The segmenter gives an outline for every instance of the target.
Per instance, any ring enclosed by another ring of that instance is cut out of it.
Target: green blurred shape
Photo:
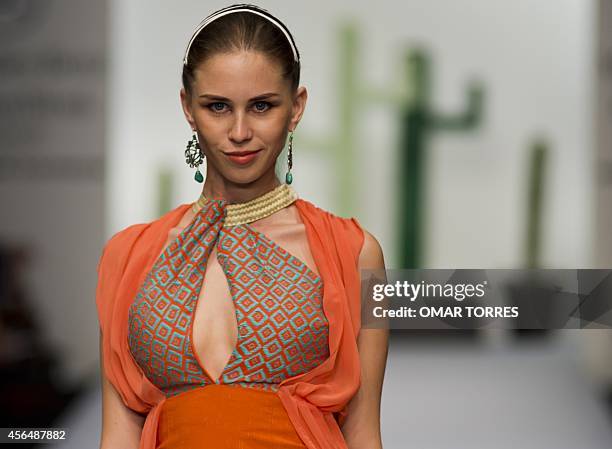
[[[527,204],[526,234],[524,251],[526,260],[526,268],[531,269],[535,269],[540,266],[542,226],[543,192],[545,181],[549,149],[548,143],[542,138],[535,138],[531,145],[529,153]]]
[[[358,189],[355,178],[356,170],[355,164],[356,154],[356,130],[357,112],[362,102],[358,94],[359,89],[357,77],[358,71],[358,36],[356,24],[346,23],[340,29],[339,35],[340,45],[340,63],[338,72],[339,112],[339,122],[335,156],[336,173],[338,181],[338,188],[337,201],[339,201],[341,214],[350,215],[355,213],[355,193]]]
[[[332,125],[332,131],[323,136],[314,136],[304,132],[296,131],[294,139],[294,152],[299,159],[299,152],[304,149],[318,152],[322,157],[327,158],[333,174],[333,191],[329,192],[330,196],[334,197],[334,212],[342,216],[350,216],[355,214],[358,205],[356,200],[359,189],[356,173],[356,155],[358,122],[358,111],[365,106],[365,98],[359,84],[359,44],[357,24],[350,21],[339,24],[337,38],[339,46],[336,59],[338,63],[338,75],[336,79],[334,91],[337,95],[338,115],[336,124]],[[298,162],[294,167],[294,176],[297,181],[306,173],[299,171],[300,166]]]
[[[431,91],[431,81],[429,57],[422,49],[412,49],[407,52],[402,68],[406,73],[404,79],[393,80],[381,87],[367,85],[361,76],[364,67],[360,58],[360,41],[357,22],[349,20],[341,23],[338,28],[338,72],[334,91],[337,95],[338,119],[326,135],[310,135],[306,132],[296,132],[294,141],[298,160],[301,149],[315,151],[327,160],[332,171],[334,182],[329,193],[334,199],[334,210],[341,216],[354,216],[360,204],[358,198],[369,186],[361,187],[359,183],[368,183],[368,173],[360,180],[357,175],[357,151],[360,141],[358,133],[362,130],[359,113],[370,107],[380,106],[393,109],[401,121],[399,160],[391,162],[399,166],[398,194],[399,198],[398,243],[397,248],[399,267],[416,268],[422,265],[423,218],[426,161],[425,154],[429,138],[434,131],[466,131],[474,129],[481,121],[484,92],[482,86],[476,83],[469,85],[466,92],[467,104],[463,112],[456,114],[437,114],[430,105]],[[295,178],[299,184],[302,174],[298,162],[294,171]],[[377,163],[387,163],[387,159],[379,158]],[[401,71],[390,68],[393,73]]]
[[[157,216],[159,217],[172,209],[172,204],[174,181],[174,176],[171,170],[166,167],[162,167],[158,169],[157,180]]]
[[[437,131],[467,131],[475,129],[479,124],[483,115],[484,89],[479,83],[473,83],[468,86],[466,93],[466,105],[463,112],[453,115],[436,113],[431,105],[432,82],[430,56],[422,49],[410,49],[406,55],[405,62],[408,90],[408,101],[400,110],[401,123],[400,148],[398,182],[400,200],[398,209],[399,213],[398,230],[399,267],[409,269],[422,267],[423,262],[424,222],[426,174],[426,151],[431,135]]]

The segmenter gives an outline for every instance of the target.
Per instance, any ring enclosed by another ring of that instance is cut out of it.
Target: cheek
[[[213,125],[206,115],[205,111],[204,111],[199,108],[195,108],[193,114],[194,120],[198,126],[198,129],[202,130],[203,129],[207,129],[211,127],[211,125]]]
[[[282,145],[283,141],[284,134],[284,130],[279,126],[273,128],[271,127],[267,129],[261,134],[263,138],[265,138],[266,142],[274,146]]]
[[[269,132],[266,139],[265,143],[269,150],[270,158],[276,159],[281,153],[285,145],[284,133],[282,129]]]
[[[287,125],[284,116],[280,115],[269,120],[263,120],[260,124],[254,131],[256,136],[258,136],[269,145],[280,151],[285,143],[285,138],[287,134]]]
[[[225,126],[218,121],[212,120],[203,113],[194,113],[194,120],[203,142],[208,145],[214,145],[219,142],[223,141],[223,140],[227,134]]]

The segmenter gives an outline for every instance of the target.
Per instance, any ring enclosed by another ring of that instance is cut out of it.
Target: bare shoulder
[[[362,228],[364,235],[363,245],[359,257],[359,262],[358,264],[360,269],[384,269],[384,257],[382,248],[379,242],[373,234],[364,228]]]

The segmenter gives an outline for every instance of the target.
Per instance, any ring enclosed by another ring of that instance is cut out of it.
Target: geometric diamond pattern
[[[129,325],[128,344],[133,357],[149,380],[169,396],[213,383],[202,368],[193,352],[191,329],[193,315],[202,285],[207,259],[216,245],[218,260],[226,277],[235,308],[238,327],[237,343],[225,368],[216,383],[271,390],[275,391],[282,380],[310,371],[329,357],[328,338],[328,322],[322,310],[323,280],[304,263],[263,234],[246,224],[223,227],[226,213],[224,200],[211,200],[202,207],[192,221],[167,247],[152,267],[129,309]]]

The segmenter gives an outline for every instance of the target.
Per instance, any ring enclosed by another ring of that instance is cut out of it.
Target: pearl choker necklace
[[[296,192],[287,184],[281,184],[270,191],[251,200],[241,203],[226,203],[226,201],[221,199],[209,199],[202,193],[196,202],[192,203],[192,209],[196,214],[207,202],[214,201],[220,201],[225,202],[226,215],[224,225],[229,226],[248,223],[264,218],[294,202],[298,197]]]

